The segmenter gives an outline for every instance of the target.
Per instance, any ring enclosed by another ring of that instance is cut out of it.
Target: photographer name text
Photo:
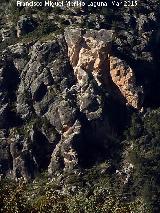
[[[17,1],[17,7],[65,7],[63,6],[72,7],[81,7],[85,6],[94,7],[105,7],[109,6],[109,4],[106,0],[106,2],[102,1],[104,2],[92,1],[88,4],[83,1],[76,0],[74,1],[51,1],[45,0],[47,1],[31,1],[25,2],[21,1]],[[128,7],[133,6],[133,7],[138,5],[138,1],[136,0],[124,1],[120,1],[113,0],[110,4],[112,4],[112,6],[124,6]]]

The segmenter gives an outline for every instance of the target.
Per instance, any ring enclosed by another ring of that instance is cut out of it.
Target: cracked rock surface
[[[112,30],[86,30],[79,28],[72,28],[68,27],[65,31],[64,35],[59,35],[53,39],[49,39],[45,41],[40,41],[24,43],[19,43],[10,46],[1,53],[0,70],[0,135],[2,142],[0,146],[0,151],[3,153],[0,158],[1,169],[0,172],[5,175],[8,174],[12,177],[17,178],[22,177],[27,180],[35,177],[39,172],[48,170],[49,174],[54,174],[58,171],[70,171],[82,167],[86,167],[107,159],[113,158],[118,155],[113,143],[120,135],[126,123],[127,117],[127,113],[130,108],[134,110],[141,110],[143,106],[143,100],[145,92],[143,83],[137,83],[137,77],[133,66],[113,52],[113,39],[115,39],[115,32]]]

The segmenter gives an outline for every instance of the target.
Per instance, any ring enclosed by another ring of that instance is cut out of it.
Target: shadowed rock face
[[[43,42],[39,41],[35,43],[22,44],[18,44],[8,47],[8,52],[4,51],[1,58],[0,81],[0,117],[1,139],[3,142],[1,149],[4,153],[1,157],[1,170],[4,175],[8,173],[15,178],[23,177],[27,180],[36,176],[38,172],[46,170],[51,174],[63,170],[71,170],[81,167],[87,167],[102,160],[119,159],[119,146],[118,139],[123,131],[127,118],[127,113],[130,107],[139,111],[143,105],[143,87],[137,84],[136,76],[132,68],[121,58],[114,54],[112,47],[114,32],[110,30],[85,30],[68,28],[63,35],[58,36],[55,40],[50,40]]]
[[[28,17],[25,15],[24,15],[20,17],[17,23],[17,37],[20,37],[24,35],[29,33],[30,32],[34,31],[37,26],[37,24],[32,18]]]
[[[14,118],[15,120],[16,125],[19,121],[18,117],[16,115],[11,109],[13,107],[14,103],[16,100],[16,92],[18,85],[20,81],[19,75],[18,71],[14,65],[13,61],[11,57],[6,55],[6,57],[2,58],[0,64],[0,106],[1,106],[0,111],[0,116],[1,120],[0,124],[0,128],[9,128],[13,126],[14,126],[13,121]]]

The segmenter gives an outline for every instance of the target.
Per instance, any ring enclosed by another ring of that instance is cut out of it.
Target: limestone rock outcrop
[[[110,62],[110,72],[111,78],[114,83],[119,89],[123,96],[125,97],[126,101],[127,104],[132,106],[135,108],[140,109],[143,101],[143,90],[141,87],[137,87],[136,85],[136,81],[134,72],[133,71],[123,60],[119,59],[116,57],[110,56],[109,60]]]
[[[111,49],[111,44],[114,37],[114,31],[110,30],[104,30],[96,31],[92,30],[85,32],[85,30],[79,29],[69,29],[71,30],[66,30],[65,35],[66,40],[68,45],[68,55],[74,70],[75,75],[80,86],[83,86],[86,80],[86,75],[92,74],[95,80],[99,86],[101,85],[110,93],[116,96],[116,98],[120,99],[128,105],[130,105],[135,108],[141,108],[143,91],[142,92],[142,88],[136,86],[136,81],[135,76],[133,71],[124,61],[113,56]]]
[[[134,73],[130,67],[122,60],[113,55],[112,50],[112,43],[114,32],[110,30],[87,30],[67,28],[64,35],[60,35],[51,40],[32,42],[26,44],[20,43],[10,46],[3,52],[1,57],[0,82],[0,93],[1,97],[0,104],[0,129],[5,132],[0,135],[1,140],[3,140],[1,150],[6,149],[0,160],[2,174],[9,174],[16,179],[22,177],[27,180],[34,177],[40,172],[47,170],[51,174],[61,171],[73,170],[79,167],[86,167],[104,159],[109,159],[118,153],[114,150],[116,134],[117,138],[125,124],[127,105],[139,109],[140,98],[136,84]]]

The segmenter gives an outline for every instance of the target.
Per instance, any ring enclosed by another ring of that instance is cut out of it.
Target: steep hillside
[[[142,1],[134,5],[126,5],[115,6],[110,0],[107,7],[44,7],[16,7],[16,1],[12,0],[0,3],[0,96],[0,147],[1,201],[2,212],[152,212],[159,213],[159,182],[160,170],[159,166],[160,126],[159,122],[160,98],[159,94],[160,88],[159,58],[160,36],[160,7],[158,1]],[[82,201],[82,206],[78,203]],[[32,196],[33,200],[28,199]]]

